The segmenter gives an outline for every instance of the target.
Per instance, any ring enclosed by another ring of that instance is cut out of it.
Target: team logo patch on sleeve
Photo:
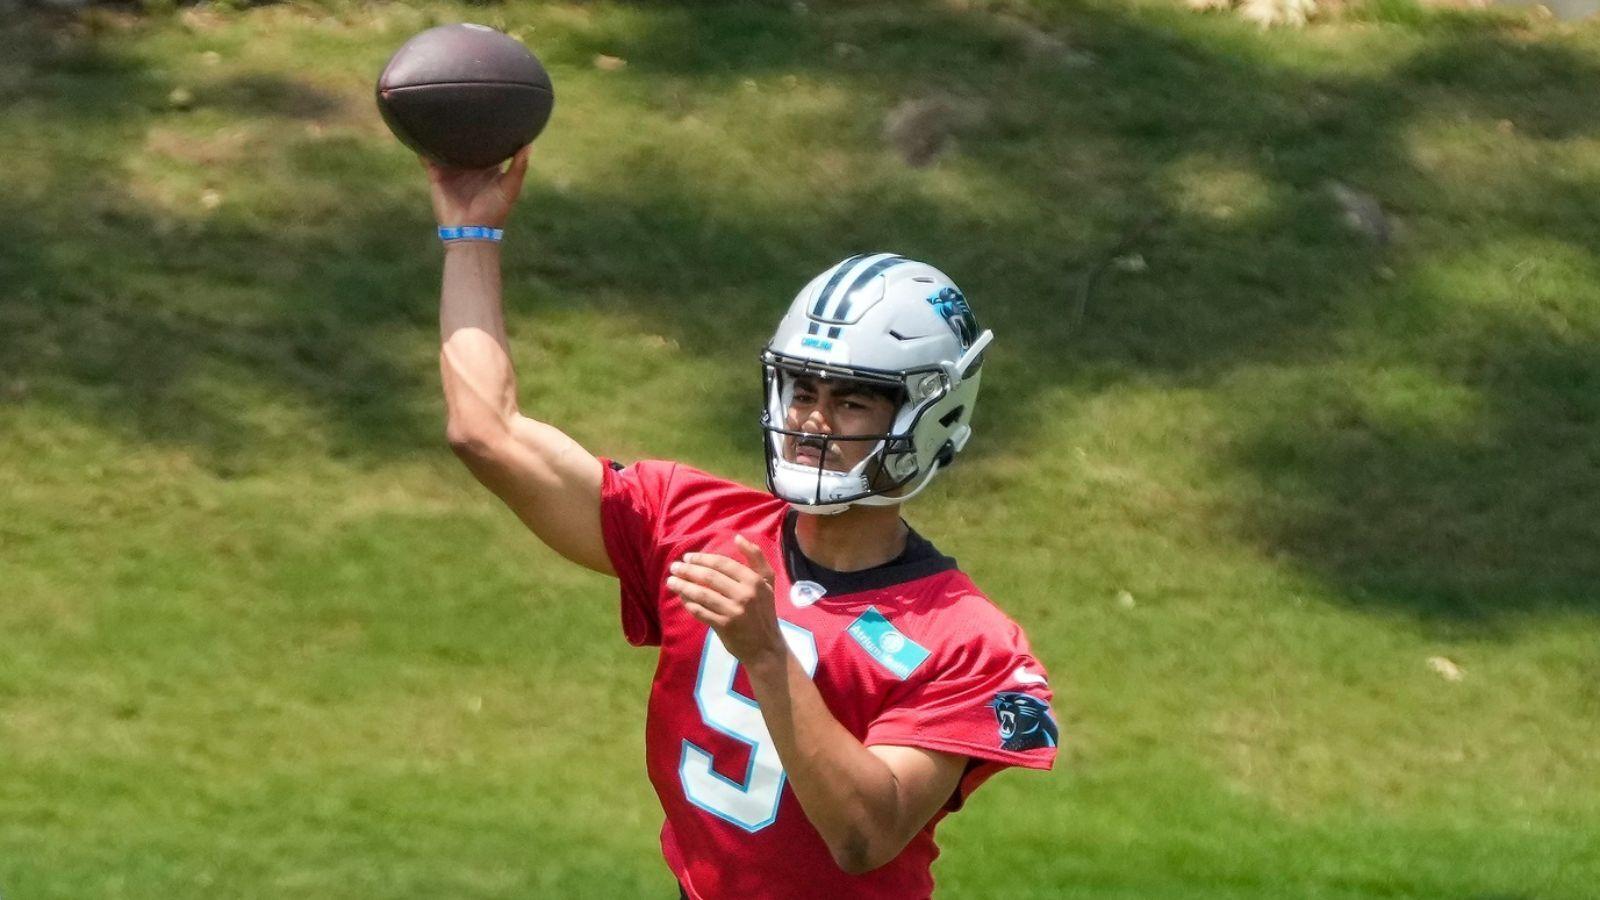
[[[847,632],[870,655],[902,681],[930,655],[929,651],[899,631],[874,607],[870,607],[848,627]]]
[[[1059,733],[1048,704],[1028,694],[1017,692],[1000,692],[989,705],[994,710],[998,723],[998,733],[1004,750],[1017,751],[1057,746]]]

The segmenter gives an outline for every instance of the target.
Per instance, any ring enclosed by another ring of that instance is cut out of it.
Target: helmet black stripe
[[[875,277],[896,265],[906,261],[904,257],[898,256],[891,256],[875,263],[864,270],[852,283],[848,289],[842,292],[842,299],[837,308],[828,318],[835,320],[842,320],[847,316],[851,306],[850,296],[855,291],[867,285]]]
[[[811,311],[812,316],[820,317],[834,289],[853,265],[866,257],[868,254],[858,254],[845,260],[837,265],[834,270],[834,274],[818,293],[816,301]]]

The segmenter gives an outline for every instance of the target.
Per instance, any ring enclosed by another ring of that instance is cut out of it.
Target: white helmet
[[[961,291],[945,274],[926,264],[890,253],[856,255],[827,269],[799,291],[762,355],[766,396],[763,420],[768,490],[805,513],[838,514],[851,504],[890,505],[903,502],[922,490],[966,445],[979,386],[981,360],[993,333],[980,329]],[[881,385],[900,399],[890,432],[872,435],[817,435],[785,428],[796,376],[856,380]],[[831,441],[876,441],[873,451],[846,473],[786,460],[784,440],[802,436],[822,444],[822,460]]]

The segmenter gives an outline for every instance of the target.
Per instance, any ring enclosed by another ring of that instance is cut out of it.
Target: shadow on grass
[[[990,128],[962,136],[956,161],[989,179],[996,202],[967,209],[892,168],[840,184],[819,211],[756,201],[742,214],[708,212],[692,178],[674,178],[671,160],[575,191],[529,184],[540,251],[507,271],[582,300],[611,304],[721,364],[731,379],[700,415],[705,427],[753,439],[754,351],[785,297],[826,262],[862,249],[887,248],[933,260],[958,277],[1001,337],[976,448],[1033,445],[1040,393],[1062,387],[1085,395],[1126,380],[1210,387],[1245,366],[1310,367],[1303,391],[1241,414],[1221,463],[1261,489],[1223,517],[1243,535],[1333,581],[1351,601],[1468,623],[1539,608],[1599,612],[1600,352],[1590,321],[1563,332],[1503,314],[1513,303],[1462,311],[1421,276],[1435,256],[1560,235],[1592,265],[1593,184],[1553,171],[1525,171],[1469,197],[1418,160],[1418,128],[1504,120],[1532,141],[1593,136],[1600,120],[1582,85],[1600,86],[1600,65],[1576,49],[1485,18],[1427,18],[1392,65],[1341,69],[1291,64],[1242,27],[1104,6],[1076,6],[1045,16],[1047,30],[982,13],[914,3],[861,8],[639,4],[550,42],[548,59],[584,65],[594,52],[627,58],[627,87],[645,107],[669,109],[739,89],[742,80],[798,73],[845,89],[854,106],[827,114],[815,146],[875,147],[883,112],[903,98],[943,90],[981,105]],[[400,361],[381,338],[427,331],[437,264],[418,197],[385,191],[386,157],[351,142],[285,143],[284,158],[303,176],[369,194],[359,206],[287,230],[241,213],[175,219],[107,181],[57,172],[45,212],[0,197],[0,213],[17,226],[0,252],[8,283],[0,308],[0,376],[147,441],[191,446],[221,472],[251,468],[259,447],[301,418],[265,423],[199,377],[299,410],[331,432],[329,452],[378,460],[440,443],[433,370]],[[170,89],[162,76],[115,52],[79,43],[67,51],[31,50],[29,95],[61,123],[136,121]],[[1364,353],[1363,345],[1392,348],[1388,357],[1479,398],[1470,420],[1448,429],[1412,428],[1314,376]],[[241,77],[199,90],[201,104],[299,122],[334,114],[341,103],[290,75]],[[1384,249],[1340,228],[1328,181],[1357,185],[1403,215],[1423,209],[1455,230]],[[1150,273],[1112,279],[1093,296],[1078,334],[1067,333],[1077,286],[1100,252],[1144,219],[1160,222],[1139,244]],[[1260,185],[1259,205],[1225,216],[1174,191],[1171,177],[1198,162],[1201,195],[1209,165]],[[103,215],[86,230],[73,220],[85,204]]]

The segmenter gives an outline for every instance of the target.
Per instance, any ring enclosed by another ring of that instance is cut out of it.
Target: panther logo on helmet
[[[952,287],[945,287],[927,297],[927,301],[945,320],[955,333],[963,349],[969,348],[976,339],[981,330],[969,305],[959,289]]]

